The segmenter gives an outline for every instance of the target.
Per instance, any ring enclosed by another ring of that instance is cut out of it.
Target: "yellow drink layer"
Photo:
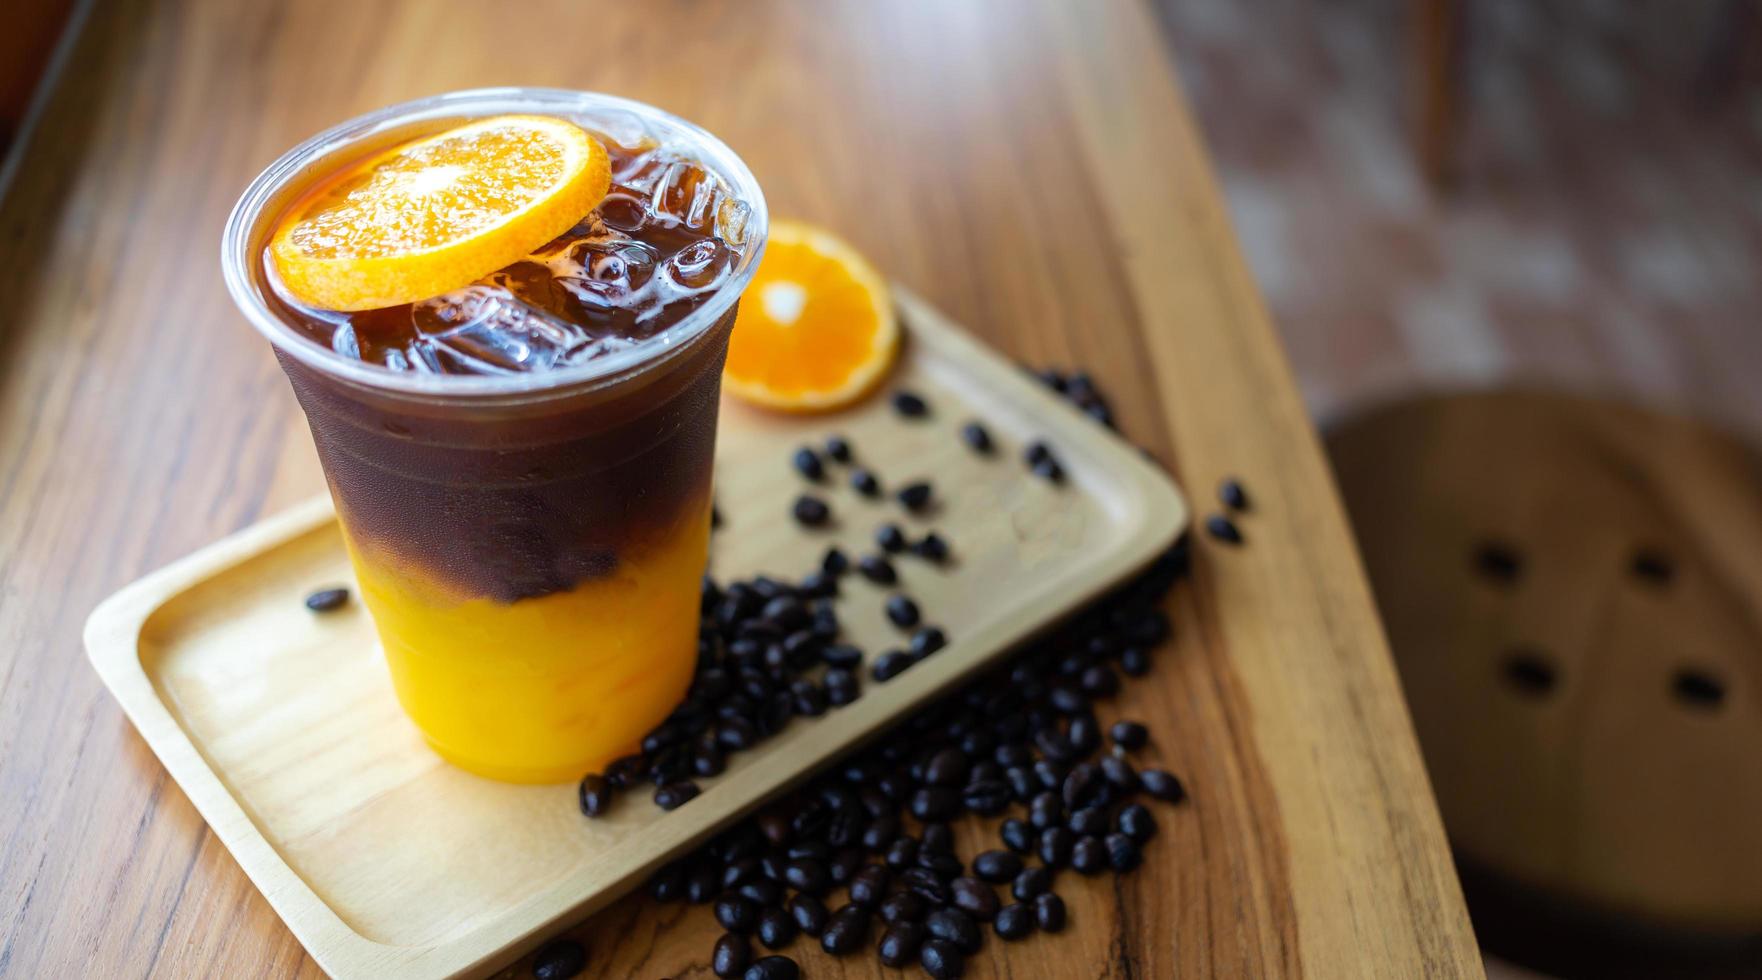
[[[583,581],[570,590],[510,602],[452,596],[420,568],[349,542],[364,599],[376,623],[398,698],[433,748],[449,761],[469,771],[503,781],[537,783],[571,781],[635,750],[642,736],[666,718],[684,696],[695,669],[701,578],[707,562],[709,507],[707,496],[682,521],[628,549],[610,575]]]

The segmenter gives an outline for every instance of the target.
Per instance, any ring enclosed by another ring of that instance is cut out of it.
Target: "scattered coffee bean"
[[[919,953],[920,964],[928,975],[936,980],[953,980],[964,975],[964,958],[956,945],[938,938],[925,941]]]
[[[933,530],[911,546],[914,553],[931,562],[940,564],[948,558],[950,551],[947,541]]]
[[[340,608],[346,604],[350,597],[350,591],[346,588],[337,587],[315,591],[306,596],[304,602],[306,607],[313,612],[326,613]]]
[[[799,474],[810,481],[818,482],[822,481],[825,475],[824,466],[820,457],[813,449],[804,446],[796,450],[792,458],[792,464]]]
[[[582,812],[591,817],[601,816],[610,808],[613,798],[613,790],[602,776],[590,774],[582,779],[579,788],[579,802]]]
[[[926,401],[914,392],[902,390],[895,393],[892,398],[892,404],[894,408],[901,416],[909,418],[921,418],[928,414],[929,407]]]
[[[732,933],[724,933],[715,944],[712,957],[712,970],[717,977],[725,979],[741,977],[752,962],[750,941],[743,935]]]
[[[1035,836],[1032,828],[1023,820],[1013,817],[1004,821],[999,829],[1000,839],[1011,850],[1019,854],[1026,854],[1034,849]]]
[[[1123,874],[1134,870],[1142,862],[1142,853],[1138,843],[1131,837],[1123,833],[1108,834],[1104,841],[1109,864],[1115,872]]]
[[[949,900],[949,894],[947,886],[935,872],[921,867],[915,867],[903,871],[899,877],[900,883],[906,888],[922,898],[933,907],[946,905]]]
[[[1092,835],[1079,837],[1072,850],[1070,862],[1073,869],[1084,875],[1093,875],[1105,870],[1108,864],[1108,852],[1102,840]]]
[[[1038,841],[1038,856],[1047,867],[1054,868],[1061,867],[1070,861],[1075,841],[1074,835],[1067,828],[1056,826],[1042,831]]]
[[[1024,865],[1016,854],[1002,850],[989,850],[981,853],[974,858],[973,865],[974,874],[985,882],[1002,883],[1010,881],[1020,874]]]
[[[751,933],[757,925],[759,913],[759,906],[751,900],[739,895],[724,895],[716,900],[714,907],[714,914],[718,923],[726,930],[744,935]]]
[[[1239,512],[1250,510],[1249,499],[1242,484],[1236,478],[1225,478],[1219,485],[1218,496],[1221,503],[1228,509]]]
[[[946,644],[946,637],[944,633],[939,627],[927,626],[914,631],[908,644],[908,651],[917,659],[921,659],[942,649]]]
[[[1129,793],[1136,790],[1140,784],[1140,778],[1137,772],[1125,759],[1110,755],[1102,758],[1099,763],[1101,771],[1108,782],[1119,790]]]
[[[977,952],[983,941],[981,930],[973,918],[962,910],[951,908],[939,908],[929,913],[925,919],[925,926],[930,936],[951,943],[963,953]]]
[[[1000,904],[995,892],[989,885],[976,877],[956,877],[950,884],[951,900],[955,906],[980,921],[990,921],[996,914]]]
[[[658,787],[653,796],[655,804],[665,810],[673,810],[699,795],[700,789],[695,783],[688,780],[681,780]]]
[[[800,930],[791,916],[782,908],[771,906],[760,910],[757,933],[761,943],[771,950],[781,949],[793,942]]]
[[[897,573],[891,563],[884,556],[871,554],[862,556],[858,563],[858,569],[864,578],[877,585],[892,585],[898,582]]]
[[[993,923],[994,930],[1000,938],[1011,941],[1023,938],[1032,933],[1034,926],[1033,911],[1025,904],[1015,903],[1003,907],[998,913]]]
[[[1238,527],[1227,517],[1221,514],[1214,514],[1207,517],[1205,521],[1206,530],[1211,537],[1221,542],[1232,544],[1239,544],[1243,543],[1243,537]]]
[[[586,967],[586,949],[578,942],[566,938],[552,942],[541,948],[534,957],[532,972],[536,980],[567,980],[580,974]]]
[[[1145,769],[1139,775],[1143,790],[1154,798],[1172,803],[1182,802],[1186,795],[1185,790],[1179,779],[1164,770],[1156,769]]]
[[[930,822],[923,827],[921,835],[921,848],[926,851],[938,853],[951,853],[954,845],[952,829],[945,823],[939,822]]]
[[[922,821],[947,819],[957,814],[961,805],[960,793],[951,787],[927,786],[921,788],[914,793],[910,801],[910,809],[913,816]]]
[[[908,922],[919,922],[929,910],[921,896],[909,891],[901,891],[890,896],[882,902],[879,911],[883,920],[889,923]]]
[[[878,947],[878,957],[884,965],[896,968],[903,967],[915,961],[927,931],[922,924],[911,921],[899,921],[890,925],[883,934]]]
[[[784,880],[786,884],[800,892],[817,897],[823,897],[832,884],[829,871],[825,863],[809,858],[802,858],[788,862],[784,870]]]
[[[861,684],[856,673],[852,669],[832,668],[827,670],[823,680],[829,703],[833,706],[840,707],[850,704],[859,698],[861,693]]]
[[[1101,834],[1106,832],[1108,824],[1107,810],[1103,807],[1097,806],[1082,807],[1071,813],[1067,821],[1067,827],[1071,832],[1080,836]]]
[[[742,980],[799,980],[800,974],[799,966],[790,958],[780,955],[769,955],[758,960],[750,966],[744,975]]]
[[[854,952],[866,944],[870,926],[870,914],[866,909],[853,905],[846,905],[834,914],[820,938],[822,950],[832,955],[841,956]]]
[[[1053,873],[1048,866],[1034,866],[1025,868],[1016,875],[1011,885],[1011,893],[1017,900],[1025,902],[1049,891],[1053,881]]]
[[[919,623],[921,616],[917,605],[912,599],[904,595],[896,594],[888,599],[885,606],[886,617],[897,627],[904,629],[910,629]]]
[[[793,518],[800,524],[807,527],[819,527],[825,525],[831,517],[830,509],[824,501],[810,495],[802,495],[797,498],[792,509]]]
[[[1144,746],[1148,740],[1148,731],[1144,725],[1134,721],[1122,720],[1114,724],[1110,729],[1110,736],[1114,743],[1124,749],[1135,750]]]
[[[1052,893],[1045,893],[1034,899],[1034,909],[1037,928],[1042,932],[1055,933],[1062,930],[1066,922],[1066,908],[1062,898]]]
[[[1138,803],[1131,803],[1121,808],[1116,817],[1116,826],[1119,833],[1140,844],[1145,843],[1156,834],[1156,825],[1154,817],[1148,808]]]
[[[1049,457],[1032,464],[1031,471],[1034,475],[1050,483],[1058,484],[1064,481],[1065,472],[1061,464],[1055,459]]]
[[[899,490],[896,495],[901,504],[908,510],[915,513],[920,513],[925,511],[929,508],[932,501],[933,490],[931,484],[925,481],[919,481],[907,485]]]
[[[875,535],[876,544],[886,553],[895,554],[905,551],[908,545],[907,539],[903,531],[896,523],[885,523],[878,528]]]
[[[891,877],[885,865],[874,864],[863,867],[850,882],[848,892],[851,904],[864,909],[875,909],[880,905],[886,894]]]
[[[909,654],[899,650],[892,650],[881,654],[874,663],[871,669],[871,674],[876,681],[885,683],[902,673],[915,662]]]
[[[868,470],[860,467],[852,470],[850,476],[850,484],[857,493],[867,498],[878,498],[882,491],[878,478]]]
[[[982,455],[989,455],[993,449],[993,442],[989,432],[983,424],[977,421],[970,421],[961,428],[961,438],[971,450]]]
[[[826,927],[830,914],[825,905],[817,898],[811,895],[797,894],[788,903],[788,911],[793,921],[801,932],[810,936],[819,937]]]
[[[825,452],[828,457],[839,463],[849,463],[853,457],[852,447],[845,437],[837,435],[832,435],[825,442]]]

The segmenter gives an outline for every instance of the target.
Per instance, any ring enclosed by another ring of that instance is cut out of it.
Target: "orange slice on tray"
[[[597,205],[609,189],[609,160],[604,146],[576,125],[554,117],[509,115],[476,120],[436,135],[407,143],[344,170],[315,186],[288,212],[269,246],[282,284],[300,301],[325,310],[357,311],[418,301],[464,286],[518,260],[567,230]]]
[[[772,224],[763,260],[742,297],[729,348],[723,381],[726,389],[742,399],[768,407],[793,411],[823,411],[850,404],[874,388],[894,359],[899,345],[899,330],[886,284],[874,267],[846,243],[826,231],[801,223],[782,221]]]

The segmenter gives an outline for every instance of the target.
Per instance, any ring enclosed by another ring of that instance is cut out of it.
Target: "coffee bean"
[[[989,885],[977,878],[971,877],[957,877],[950,884],[951,900],[955,906],[981,921],[988,921],[995,916],[1000,904],[995,892]]]
[[[910,809],[913,816],[921,821],[946,819],[957,814],[961,805],[960,794],[952,788],[939,786],[927,786],[919,789],[911,796]]]
[[[891,878],[885,865],[867,865],[860,870],[851,881],[848,890],[851,904],[866,909],[873,909],[879,906],[885,895]]]
[[[651,877],[648,883],[649,894],[658,902],[666,903],[678,900],[684,897],[685,887],[685,869],[683,861],[674,861],[664,866]]]
[[[1133,647],[1123,651],[1120,657],[1121,671],[1132,677],[1141,677],[1148,673],[1150,662],[1148,653],[1142,648]]]
[[[532,971],[536,980],[567,980],[580,974],[586,967],[586,949],[578,942],[566,938],[552,942],[543,947],[535,954]]]
[[[957,748],[950,747],[937,752],[924,766],[923,781],[929,784],[939,786],[958,786],[966,779],[970,766],[970,761],[965,753]]]
[[[853,457],[853,450],[847,439],[839,435],[832,435],[825,442],[825,452],[828,457],[840,463],[849,463]]]
[[[918,866],[934,872],[943,879],[952,879],[964,870],[963,862],[952,853],[931,851],[921,847],[917,859]]]
[[[1099,763],[1100,769],[1107,781],[1123,792],[1128,793],[1135,791],[1140,786],[1140,778],[1137,772],[1125,759],[1113,756],[1103,756]]]
[[[1054,484],[1058,484],[1063,482],[1065,475],[1062,465],[1055,459],[1047,458],[1032,465],[1031,471],[1035,476]]]
[[[853,670],[839,668],[830,668],[823,678],[829,703],[834,706],[842,706],[850,704],[860,697],[861,689],[860,681]]]
[[[1025,902],[1049,891],[1053,880],[1052,870],[1044,866],[1025,867],[1012,881],[1011,892],[1016,899]]]
[[[901,504],[908,510],[914,513],[920,513],[928,509],[932,501],[933,491],[930,483],[923,481],[918,481],[907,485],[899,490],[896,495]]]
[[[1146,842],[1155,835],[1157,827],[1154,817],[1146,806],[1132,802],[1121,809],[1116,818],[1116,827],[1119,833],[1140,844]]]
[[[880,496],[882,492],[880,482],[874,474],[866,469],[858,467],[852,470],[850,476],[851,487],[861,496],[872,499]]]
[[[768,949],[774,950],[783,948],[793,942],[800,930],[790,915],[781,908],[773,906],[762,909],[759,914],[757,933],[760,940]]]
[[[926,916],[924,924],[930,936],[953,944],[964,953],[975,953],[982,945],[982,931],[968,912],[952,908],[940,908],[932,911]]]
[[[662,786],[656,790],[653,797],[655,804],[665,810],[673,810],[699,795],[700,789],[695,783],[688,780],[679,780]]]
[[[953,832],[947,823],[939,822],[931,822],[924,825],[921,832],[921,850],[936,853],[952,853],[954,844]]]
[[[918,922],[902,921],[891,924],[883,934],[878,946],[878,957],[884,965],[896,968],[903,967],[915,961],[927,930]]]
[[[1061,789],[1062,799],[1066,807],[1074,810],[1094,801],[1098,785],[1103,779],[1100,770],[1093,764],[1085,762],[1075,766],[1067,776]]]
[[[1145,726],[1138,722],[1122,720],[1114,724],[1110,729],[1110,736],[1115,744],[1126,750],[1135,750],[1144,746],[1148,739],[1148,732]]]
[[[970,449],[982,455],[989,455],[993,449],[993,442],[989,432],[984,425],[977,421],[970,421],[961,428],[961,438]]]
[[[800,972],[798,964],[786,956],[778,955],[770,955],[757,960],[747,970],[741,980],[799,980]]]
[[[1102,665],[1095,665],[1086,669],[1081,676],[1080,683],[1083,692],[1091,698],[1104,698],[1113,696],[1119,689],[1118,677],[1107,667]]]
[[[1166,771],[1158,769],[1145,769],[1139,775],[1141,785],[1146,793],[1157,799],[1173,803],[1180,803],[1186,796],[1185,790],[1179,779]]]
[[[1024,447],[1023,457],[1025,462],[1030,466],[1052,457],[1051,450],[1044,441],[1034,440]]]
[[[1136,868],[1141,863],[1142,854],[1138,844],[1134,839],[1123,833],[1108,834],[1104,841],[1109,864],[1115,872],[1123,874]]]
[[[972,812],[984,815],[995,815],[1007,808],[1012,798],[1012,792],[1008,783],[1001,780],[978,780],[968,784],[962,791],[962,800],[965,807]]]
[[[817,482],[823,480],[825,473],[823,464],[819,455],[811,448],[805,446],[796,450],[792,458],[792,464],[799,474],[809,480]]]
[[[724,933],[715,944],[712,959],[712,970],[716,976],[725,980],[742,976],[751,963],[751,947],[747,937],[733,933]]]
[[[1039,896],[1034,900],[1034,909],[1037,928],[1042,932],[1055,933],[1063,930],[1066,920],[1066,910],[1064,901],[1057,894],[1047,893]]]
[[[998,913],[993,923],[994,930],[999,937],[1007,941],[1011,941],[1023,938],[1032,932],[1034,926],[1033,913],[1027,905],[1017,903],[1005,906]]]
[[[854,952],[866,944],[870,926],[870,914],[866,909],[853,905],[847,905],[834,913],[820,938],[822,950],[832,955],[841,956]]]
[[[884,556],[871,554],[863,556],[858,563],[858,569],[865,579],[877,585],[892,585],[898,581],[898,576],[892,564]]]
[[[1227,517],[1221,514],[1214,514],[1207,517],[1205,521],[1205,527],[1208,534],[1213,538],[1221,542],[1234,545],[1243,543],[1243,537],[1238,527]]]
[[[824,714],[828,706],[826,694],[820,686],[806,680],[798,680],[791,685],[791,694],[795,713],[807,717],[816,717]]]
[[[744,935],[750,934],[757,925],[759,906],[751,900],[739,895],[724,895],[716,900],[713,911],[717,922],[726,930]]]
[[[1011,850],[1019,854],[1029,853],[1034,848],[1034,834],[1032,828],[1024,821],[1018,818],[1011,818],[1004,821],[999,830],[1001,840]]]
[[[884,859],[888,866],[896,870],[901,870],[915,865],[918,848],[918,843],[915,839],[908,837],[901,837],[896,839],[888,846]]]
[[[936,980],[953,980],[964,975],[964,959],[958,948],[954,944],[938,939],[926,940],[919,952],[920,964],[928,975]]]
[[[907,889],[917,894],[932,906],[941,906],[947,904],[949,897],[948,887],[936,873],[926,868],[912,867],[900,873],[899,881]]]
[[[1101,838],[1091,835],[1078,838],[1073,848],[1071,858],[1071,868],[1087,876],[1097,874],[1106,869],[1108,862],[1108,852]]]
[[[787,908],[792,919],[801,932],[817,938],[825,929],[829,918],[829,912],[823,903],[812,895],[798,894],[789,900]]]
[[[1010,787],[1012,795],[1017,802],[1027,802],[1040,788],[1039,784],[1031,770],[1020,766],[1011,766],[1005,773],[1006,781]]]
[[[825,864],[819,861],[808,859],[800,859],[789,862],[784,869],[784,880],[791,887],[801,892],[818,897],[823,896],[831,885],[830,875]]]
[[[1245,511],[1249,509],[1249,501],[1245,489],[1239,481],[1233,478],[1225,478],[1220,484],[1218,490],[1218,496],[1221,503],[1227,508],[1234,511]]]
[[[821,651],[821,658],[829,667],[846,669],[850,669],[860,665],[863,657],[863,652],[860,648],[847,644],[830,644]]]
[[[948,558],[950,551],[947,541],[936,532],[930,532],[911,546],[914,553],[923,558],[934,563],[942,563]]]
[[[882,853],[899,834],[899,820],[895,812],[890,809],[873,819],[863,831],[861,841],[863,847],[872,852]]]
[[[916,659],[921,659],[942,649],[946,644],[946,637],[942,629],[935,626],[927,626],[914,631],[908,644],[908,650]]]
[[[823,555],[820,565],[822,572],[834,576],[842,575],[849,568],[849,560],[845,552],[836,546],[831,546]]]
[[[928,910],[924,899],[915,893],[903,890],[892,895],[882,902],[879,911],[883,920],[889,923],[895,923],[903,921],[916,922],[922,919]]]
[[[1065,813],[1062,799],[1054,791],[1044,791],[1034,796],[1029,805],[1029,822],[1035,829],[1043,830],[1063,823]]]
[[[692,904],[705,904],[713,900],[721,888],[719,869],[713,866],[702,865],[693,869],[687,876],[685,894],[686,900]]]
[[[1067,382],[1063,373],[1055,369],[1048,368],[1034,373],[1035,377],[1054,391],[1062,395],[1067,392]]]
[[[796,500],[792,509],[793,518],[800,524],[807,527],[819,527],[825,525],[830,517],[830,509],[824,501],[810,495],[801,495]]]
[[[1055,826],[1042,831],[1038,840],[1037,850],[1042,862],[1049,867],[1056,868],[1064,865],[1070,860],[1075,839],[1069,830],[1061,826]]]
[[[875,533],[875,542],[885,553],[896,554],[904,551],[908,548],[908,543],[905,533],[897,524],[887,523],[880,526]]]
[[[884,653],[877,658],[871,669],[871,674],[877,682],[887,682],[911,666],[914,661],[910,655],[902,651],[892,650]]]
[[[590,774],[581,779],[578,792],[580,808],[585,815],[595,817],[602,815],[610,808],[614,797],[612,789],[602,776]]]
[[[918,606],[910,597],[900,594],[895,594],[888,599],[885,605],[885,612],[889,620],[898,628],[909,629],[917,625],[921,618]]]
[[[921,396],[909,391],[902,390],[895,393],[892,398],[892,406],[901,416],[909,418],[920,418],[928,414],[929,407],[927,403]]]
[[[338,587],[314,591],[305,597],[304,604],[311,611],[321,613],[331,612],[347,604],[351,594],[347,588]]]
[[[844,848],[834,855],[828,866],[832,882],[836,885],[848,883],[865,866],[866,856],[863,852],[855,848]]]
[[[1108,823],[1107,812],[1103,807],[1091,806],[1078,809],[1070,814],[1066,826],[1075,834],[1080,836],[1106,833]]]

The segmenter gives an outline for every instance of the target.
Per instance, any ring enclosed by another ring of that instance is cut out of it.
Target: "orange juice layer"
[[[506,603],[481,598],[451,599],[418,569],[350,547],[364,599],[378,628],[398,698],[434,749],[449,761],[474,773],[503,781],[534,783],[570,782],[628,752],[683,699],[695,669],[701,578],[706,566],[709,526],[707,500],[682,524],[631,549],[611,575],[585,581],[568,591]]]

